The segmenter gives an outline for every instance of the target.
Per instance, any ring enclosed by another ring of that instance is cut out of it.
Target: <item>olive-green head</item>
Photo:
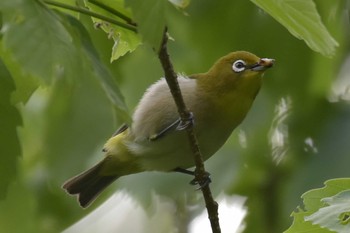
[[[255,89],[261,85],[261,78],[265,70],[273,66],[274,62],[274,59],[264,58],[260,58],[253,54],[245,51],[236,51],[238,52],[233,52],[217,60],[217,61],[204,76],[207,78],[201,79],[209,89],[216,88],[220,90],[218,91],[233,90],[239,88],[249,88],[250,85],[252,89]]]

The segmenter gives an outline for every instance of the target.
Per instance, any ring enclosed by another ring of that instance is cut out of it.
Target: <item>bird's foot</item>
[[[199,188],[197,190],[201,189],[209,185],[211,182],[212,181],[210,177],[210,173],[206,172],[205,172],[204,176],[199,180],[199,178],[198,180],[195,174],[195,178],[191,181],[190,182],[191,185],[199,185]]]
[[[177,127],[176,126],[176,130],[182,130],[186,129],[191,126],[193,126],[194,122],[193,112],[189,112],[189,114],[186,119],[180,119],[180,121]]]
[[[191,175],[195,177],[190,183],[192,185],[199,185],[199,188],[197,190],[201,189],[205,187],[211,183],[210,173],[206,172],[205,171],[203,178],[202,176],[200,180],[197,179],[197,174],[196,176],[197,171],[191,171],[186,169],[180,168],[182,167],[178,167],[173,170],[173,171],[178,172],[185,174]]]

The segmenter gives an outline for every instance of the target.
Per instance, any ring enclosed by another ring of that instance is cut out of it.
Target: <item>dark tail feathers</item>
[[[63,184],[62,188],[66,190],[69,194],[74,195],[78,195],[78,200],[81,206],[85,208],[90,205],[100,193],[109,185],[119,177],[117,176],[100,176],[100,172],[103,162],[102,161],[96,165],[88,170],[70,179]]]

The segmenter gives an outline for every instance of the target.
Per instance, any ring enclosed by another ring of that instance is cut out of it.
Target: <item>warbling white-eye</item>
[[[110,184],[121,176],[147,171],[161,171],[165,172],[178,171],[186,172],[186,169],[194,166],[194,160],[185,131],[179,129],[180,122],[177,109],[165,79],[161,79],[148,88],[135,110],[131,126],[123,125],[104,145],[105,158],[95,166],[71,179],[62,186],[70,194],[77,194],[80,205],[86,207]],[[177,77],[186,106],[193,113],[194,128],[204,160],[210,158],[226,141],[232,132],[244,119],[261,87],[263,72],[272,66],[275,60],[266,58],[260,58],[253,54],[243,51],[229,53],[217,61],[206,73],[194,74],[187,77]]]

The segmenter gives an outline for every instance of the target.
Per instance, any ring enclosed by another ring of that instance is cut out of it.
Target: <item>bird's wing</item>
[[[112,136],[113,137],[123,132],[128,129],[128,125],[125,123],[121,125]]]

